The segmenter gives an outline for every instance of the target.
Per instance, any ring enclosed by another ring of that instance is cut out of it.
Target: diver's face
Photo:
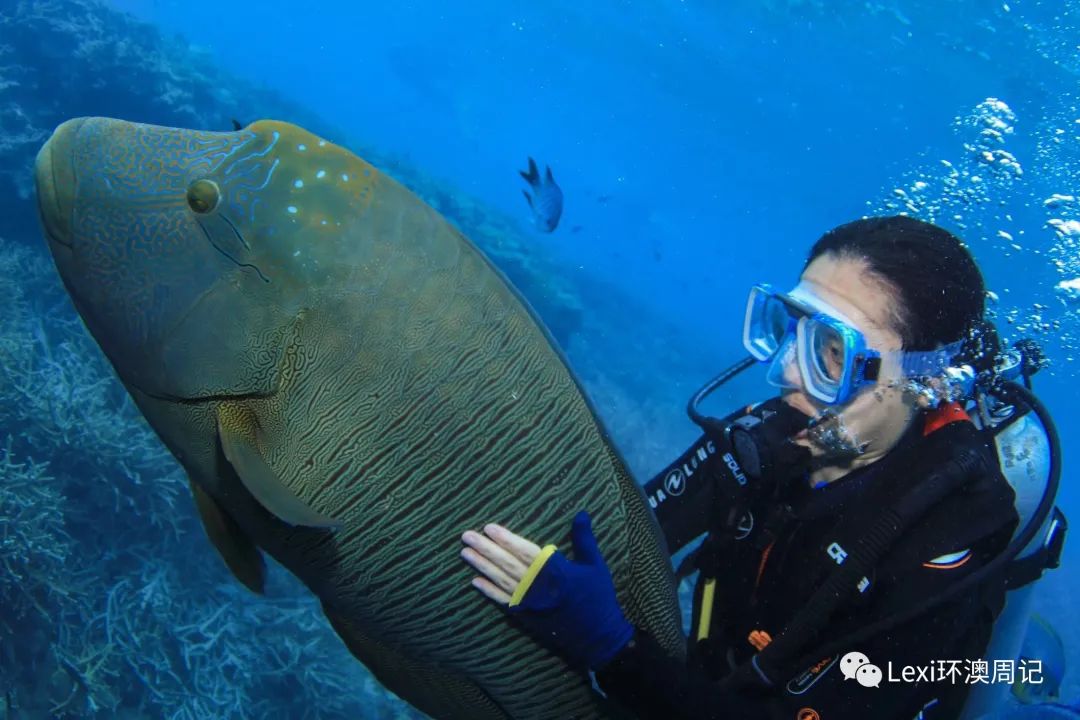
[[[846,316],[865,337],[869,347],[884,354],[878,382],[863,389],[844,405],[830,407],[840,412],[844,427],[853,445],[866,447],[859,464],[875,459],[891,450],[910,425],[915,415],[914,402],[901,390],[899,361],[888,351],[901,351],[902,341],[894,326],[892,309],[899,303],[894,291],[869,273],[865,261],[825,253],[812,262],[801,276],[800,285]],[[829,407],[804,392],[798,368],[791,364],[785,370],[785,378],[798,389],[785,391],[783,399],[793,407],[810,416],[816,416]],[[809,447],[816,457],[828,456],[834,451],[813,440],[808,432],[802,431],[795,440]]]

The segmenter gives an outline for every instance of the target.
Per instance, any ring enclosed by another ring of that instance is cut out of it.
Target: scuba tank
[[[1041,403],[1031,396],[1027,408],[1012,405],[989,392],[977,393],[972,401],[972,419],[979,428],[993,433],[1001,470],[1015,492],[1017,512],[1020,520],[1012,542],[1020,540],[1025,529],[1036,528],[1031,538],[1018,552],[1006,571],[1005,579],[1008,590],[1005,607],[997,618],[984,658],[992,668],[995,661],[1013,662],[1018,658],[1031,611],[1035,583],[1045,570],[1058,567],[1068,525],[1064,514],[1053,504],[1060,478],[1060,449],[1054,427]],[[961,720],[989,720],[998,712],[1011,687],[1005,682],[973,685],[961,716]],[[999,356],[997,372],[1003,378],[1022,376],[1029,388],[1032,357],[1037,351],[1030,342],[1021,342],[1009,352]]]

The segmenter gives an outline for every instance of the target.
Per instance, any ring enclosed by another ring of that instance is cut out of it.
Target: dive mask
[[[769,382],[779,387],[799,389],[825,404],[844,404],[862,388],[877,382],[884,359],[895,360],[903,378],[940,375],[949,365],[951,358],[960,348],[960,343],[925,352],[880,352],[869,347],[863,334],[851,320],[800,285],[789,293],[779,293],[766,283],[752,287],[747,303],[743,333],[743,345],[758,362],[771,361],[768,377]],[[801,384],[795,384],[785,372],[793,366],[797,368]]]

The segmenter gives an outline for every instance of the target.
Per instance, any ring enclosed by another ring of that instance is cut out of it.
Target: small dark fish
[[[561,217],[563,206],[563,194],[553,177],[550,167],[546,167],[545,177],[541,180],[536,163],[530,156],[528,171],[519,171],[520,175],[529,183],[533,196],[527,191],[522,191],[533,212],[534,222],[541,231],[550,233],[555,230]]]
[[[243,129],[244,125],[234,117],[231,121],[233,126],[234,131],[238,131]]]

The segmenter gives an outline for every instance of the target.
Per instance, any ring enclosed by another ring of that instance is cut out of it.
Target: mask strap
[[[941,348],[929,351],[898,351],[894,353],[881,353],[894,357],[898,357],[902,376],[908,378],[924,376],[938,376],[951,366],[953,358],[958,355],[963,346],[963,341],[957,341]]]
[[[946,368],[950,367],[953,358],[960,353],[965,341],[960,340],[937,349],[928,351],[896,351],[878,353],[883,357],[887,356],[899,360],[902,376],[907,378],[923,376],[936,376],[942,374]],[[855,323],[838,310],[830,305],[808,290],[801,283],[789,292],[788,296],[821,312],[847,325],[852,329],[862,334]]]

